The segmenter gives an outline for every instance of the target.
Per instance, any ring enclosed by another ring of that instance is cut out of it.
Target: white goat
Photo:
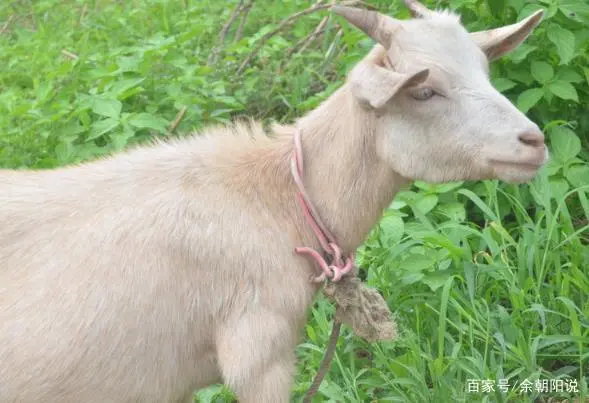
[[[346,252],[355,251],[400,187],[416,179],[433,182],[497,178],[511,182],[530,181],[548,157],[541,130],[489,84],[488,63],[518,46],[541,20],[541,10],[516,24],[469,35],[453,13],[429,11],[415,1],[405,0],[416,18],[403,22],[375,12],[336,6],[334,11],[379,42],[349,75],[348,82],[318,107],[291,126],[276,126],[272,136],[266,136],[258,124],[209,129],[203,135],[135,149],[98,161],[47,171],[0,171],[0,402],[141,402],[189,402],[193,390],[218,382],[227,383],[244,403],[279,403],[288,401],[300,331],[319,285],[308,280],[318,267],[292,251],[297,245],[319,246],[295,200],[296,189],[290,169],[294,130],[300,130],[305,158],[305,186],[319,213]]]

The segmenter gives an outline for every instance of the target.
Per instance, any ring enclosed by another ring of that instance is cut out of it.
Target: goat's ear
[[[425,81],[429,74],[429,70],[425,69],[412,74],[401,74],[372,63],[362,63],[355,68],[351,73],[349,78],[352,94],[362,103],[367,104],[376,109],[381,108],[401,89],[417,85]]]
[[[470,33],[470,36],[486,55],[489,60],[492,61],[499,58],[518,47],[532,32],[542,19],[544,11],[540,9],[528,17],[517,23],[494,29]]]

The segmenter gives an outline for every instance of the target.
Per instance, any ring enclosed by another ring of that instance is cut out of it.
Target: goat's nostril
[[[539,148],[544,146],[544,136],[541,132],[537,131],[529,131],[519,135],[518,138],[522,143],[528,146]]]

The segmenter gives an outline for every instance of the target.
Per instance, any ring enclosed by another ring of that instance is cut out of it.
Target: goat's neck
[[[377,157],[375,136],[378,122],[374,113],[361,107],[353,98],[348,87],[344,85],[318,108],[299,120],[295,127],[301,131],[304,165],[303,180],[311,199],[321,217],[340,245],[347,252],[353,252],[364,240],[370,230],[378,221],[383,211],[391,202],[398,189],[409,181],[398,175]]]

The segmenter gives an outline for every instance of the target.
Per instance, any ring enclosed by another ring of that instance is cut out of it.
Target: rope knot
[[[328,277],[331,281],[335,282],[339,281],[343,276],[351,272],[355,272],[354,254],[352,254],[343,261],[341,255],[340,249],[336,247],[335,252],[329,259],[329,263],[327,263],[326,259],[314,249],[309,247],[299,247],[295,248],[296,253],[307,255],[317,263],[321,271],[321,273],[317,276],[312,277],[311,282],[318,283],[325,281]]]
[[[315,250],[309,247],[298,247],[294,250],[300,254],[305,254],[314,259],[322,272],[317,276],[315,276],[310,280],[315,283],[323,282],[327,277],[333,282],[337,282],[345,275],[351,272],[355,272],[354,257],[353,253],[344,259],[341,248],[337,245],[335,238],[327,228],[320,218],[309,198],[302,180],[303,170],[303,165],[302,148],[300,136],[300,131],[297,130],[294,135],[295,149],[291,161],[291,172],[294,180],[299,190],[296,197],[302,209],[303,214],[317,238],[323,250],[329,261],[329,265],[324,256]]]

